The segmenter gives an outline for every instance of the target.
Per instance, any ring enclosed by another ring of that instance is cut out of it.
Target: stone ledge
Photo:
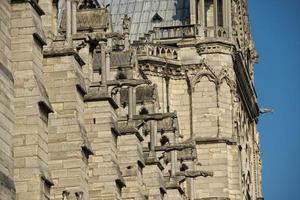
[[[147,80],[142,80],[144,79],[139,80],[135,79],[121,79],[119,80],[111,80],[107,81],[107,85],[110,86],[116,86],[120,87],[127,86],[135,87],[141,85],[147,84],[147,85],[151,84],[151,81]]]
[[[136,135],[136,136],[141,142],[145,140],[144,139],[143,137],[137,129],[137,128],[131,125],[127,124],[126,125],[123,121],[122,123],[118,123],[118,128],[120,135],[134,135],[132,134]]]
[[[182,176],[192,178],[201,177],[199,176],[203,177],[207,177],[209,176],[211,177],[213,176],[213,172],[209,171],[185,171],[183,172],[178,172],[177,171],[176,176]]]
[[[184,194],[184,192],[183,188],[179,185],[178,181],[173,180],[169,180],[171,181],[168,181],[165,183],[167,191],[168,190],[178,190],[180,194]]]
[[[33,33],[33,37],[38,43],[38,44],[41,48],[45,45],[47,45],[47,43],[45,39],[38,33]]]
[[[217,138],[201,137],[197,137],[192,140],[194,140],[196,144],[210,144],[221,143],[225,143],[229,145],[236,145],[237,143],[233,139],[229,138]]]
[[[78,63],[81,66],[85,65],[85,63],[78,53],[71,47],[62,47],[60,48],[46,48],[43,50],[43,54],[45,58],[54,57],[70,56],[74,56],[75,59]]]
[[[31,5],[40,16],[45,15],[45,12],[43,10],[38,4],[35,0],[11,0],[11,4],[15,4],[26,3],[30,3]]]
[[[230,200],[230,198],[226,197],[209,197],[207,198],[198,198],[194,200]]]
[[[148,165],[157,165],[160,170],[164,170],[164,168],[162,164],[161,164],[157,158],[152,157],[149,157],[145,158],[145,164]]]
[[[113,108],[115,109],[119,108],[119,107],[112,97],[106,92],[103,92],[99,91],[98,93],[94,92],[92,93],[91,91],[90,93],[88,92],[84,97],[84,102],[88,102],[101,101],[108,101]]]
[[[178,145],[162,146],[155,146],[155,151],[162,151],[166,152],[175,151],[173,150],[178,151],[182,151],[186,149],[194,149],[196,148],[195,145],[191,144],[176,144]],[[144,148],[143,149],[144,152],[149,152],[149,148],[146,147]]]

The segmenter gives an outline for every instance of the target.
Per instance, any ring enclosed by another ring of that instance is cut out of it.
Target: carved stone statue
[[[126,14],[123,19],[123,30],[129,31],[130,26],[131,18]]]

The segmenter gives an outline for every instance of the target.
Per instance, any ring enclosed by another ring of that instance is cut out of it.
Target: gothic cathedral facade
[[[257,55],[250,31],[247,0],[1,0],[0,5],[0,200],[263,200],[262,190],[260,144],[257,126],[260,111],[254,86],[254,66],[257,61]]]

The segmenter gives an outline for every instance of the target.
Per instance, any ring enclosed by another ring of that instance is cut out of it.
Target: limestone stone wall
[[[239,47],[234,38],[207,38],[199,33],[190,38],[193,31],[189,26],[176,27],[177,32],[172,32],[170,28],[168,33],[182,34],[183,38],[167,38],[155,40],[153,45],[173,49],[175,53],[170,56],[168,50],[164,54],[148,53],[141,55],[125,55],[122,46],[122,35],[109,33],[106,22],[111,21],[103,16],[103,29],[91,29],[85,33],[79,31],[67,40],[64,32],[57,33],[57,2],[52,0],[26,1],[1,0],[0,7],[0,199],[11,200],[99,200],[120,200],[205,199],[226,199],[234,200],[255,199],[262,197],[261,188],[261,170],[260,143],[255,120],[249,114],[246,103],[238,85],[236,70],[236,51]],[[121,60],[108,60],[113,53],[107,51],[106,64],[126,65],[126,80],[115,80],[120,66],[110,66],[108,86],[101,83],[101,75],[94,71],[94,50],[105,43],[120,45],[112,50],[123,55]],[[118,87],[133,87],[140,79],[145,79],[145,74],[152,83],[139,92],[137,105],[133,105],[136,111],[133,119],[128,118],[128,97],[122,105]],[[215,7],[210,0],[205,9],[207,16],[206,26],[212,27]],[[82,1],[80,6],[86,8],[92,6],[89,2]],[[177,118],[169,117],[165,112],[176,112]],[[240,38],[251,38],[244,36],[240,28],[238,32]],[[150,32],[142,45],[152,39]],[[147,109],[148,114],[138,115],[142,109]],[[250,41],[242,41],[243,48]],[[248,31],[244,21],[240,23]],[[113,37],[113,42],[106,37]]]
[[[43,57],[41,44],[44,36],[42,29],[40,13],[29,2],[17,3],[12,2],[11,9],[11,33],[12,65],[15,84],[14,83],[15,97],[14,102],[16,115],[13,140],[14,154],[14,180],[16,185],[17,199],[41,199],[46,193],[45,189],[49,186],[45,180],[49,177],[48,166],[48,136],[47,117],[51,106],[48,102],[47,92],[44,85],[43,76],[42,61]]]
[[[79,89],[79,80],[83,79],[81,67],[76,59],[72,56],[56,56],[52,57],[48,57],[44,59],[45,71],[45,80],[46,86],[49,92],[49,99],[55,112],[49,116],[49,168],[51,172],[54,184],[54,186],[51,190],[51,197],[54,199],[61,199],[63,191],[68,191],[71,199],[75,199],[75,193],[82,193],[82,199],[84,200],[88,199],[88,157],[84,149],[88,147],[88,142],[86,130],[84,123],[84,106],[83,97]]]
[[[207,178],[201,177],[197,178],[195,182],[196,198],[220,197],[228,197],[228,157],[228,148],[226,143],[219,143],[213,144],[205,144],[197,145],[197,155],[199,164],[197,166],[197,170],[210,170],[214,172],[214,177],[205,177]]]
[[[179,123],[180,133],[184,136],[183,140],[186,140],[190,138],[191,134],[191,109],[190,94],[189,96],[187,81],[183,79],[179,80],[175,80],[171,79],[170,84],[170,108],[171,112],[175,112],[176,110],[179,119]]]
[[[217,137],[218,133],[219,120],[218,118],[217,95],[216,86],[214,82],[210,81],[207,77],[202,77],[199,81],[195,86],[194,91],[192,94],[192,98],[193,126],[193,135],[200,137]]]
[[[85,121],[87,125],[88,135],[94,154],[89,161],[89,187],[90,199],[117,199],[121,199],[121,187],[117,183],[122,180],[118,157],[119,156],[118,152],[117,141],[118,139],[116,134],[112,130],[113,124],[117,123],[116,122],[116,113],[114,109],[111,104],[107,101],[97,102],[88,102],[85,111]]]
[[[11,63],[11,49],[10,30],[10,26],[11,10],[10,5],[8,1],[5,0],[0,2],[0,199],[15,200],[15,185],[13,181],[13,163],[12,146],[14,123],[15,118],[14,113],[14,82],[12,74]]]

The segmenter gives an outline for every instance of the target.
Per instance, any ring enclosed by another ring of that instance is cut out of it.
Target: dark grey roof
[[[187,24],[189,17],[189,0],[98,0],[100,4],[104,4],[105,5],[110,4],[111,13],[112,13],[113,28],[115,32],[122,32],[122,19],[126,13],[131,18],[130,38],[132,41],[137,40],[150,30],[151,30],[156,26],[173,26]],[[156,13],[162,18],[162,22],[158,23],[153,22],[152,19]]]

